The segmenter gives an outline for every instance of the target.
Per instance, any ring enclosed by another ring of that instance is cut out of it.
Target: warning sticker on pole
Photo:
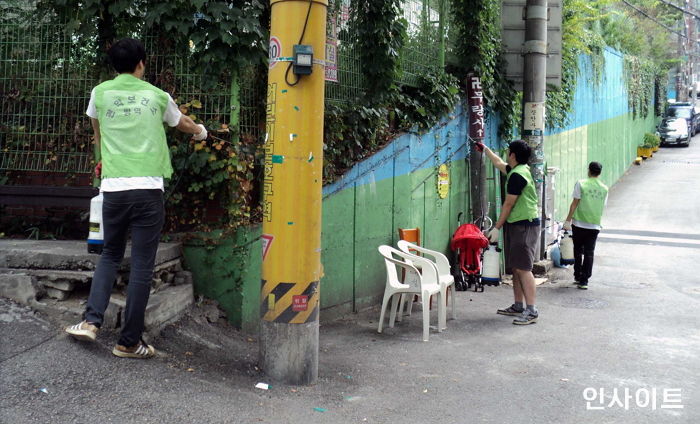
[[[306,311],[308,308],[308,296],[306,295],[294,295],[292,301],[292,311],[295,312],[299,312]]]
[[[269,68],[273,68],[277,63],[277,59],[281,56],[282,48],[281,42],[278,37],[272,36],[269,41]]]
[[[539,131],[541,132],[544,128],[544,116],[545,104],[542,102],[526,102],[524,108],[524,115],[523,130],[528,131]],[[540,134],[534,134],[534,133],[530,135],[542,135]]]
[[[262,257],[263,261],[264,261],[274,239],[274,236],[268,234],[264,234],[261,236],[262,246]]]

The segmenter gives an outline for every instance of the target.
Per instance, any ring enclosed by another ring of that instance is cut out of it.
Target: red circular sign
[[[277,62],[276,60],[281,56],[282,47],[280,40],[275,36],[271,36],[269,43],[269,67],[271,68],[275,66]]]

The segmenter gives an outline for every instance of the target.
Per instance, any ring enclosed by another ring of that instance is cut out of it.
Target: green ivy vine
[[[251,78],[249,74],[266,75],[269,19],[269,3],[261,0],[230,1],[179,0],[172,2],[152,2],[145,0],[40,0],[38,6],[46,21],[65,25],[65,30],[79,42],[85,70],[92,73],[97,81],[115,76],[106,61],[106,51],[118,38],[126,36],[147,40],[147,62],[145,79],[171,93],[183,112],[195,121],[204,123],[211,136],[207,141],[195,143],[186,135],[172,131],[167,132],[175,174],[167,187],[168,231],[207,230],[212,226],[230,229],[259,220],[259,187],[256,181],[259,173],[256,165],[260,160],[260,141],[251,133],[239,133],[238,126],[229,128],[230,109],[220,104],[221,93],[230,93],[233,79],[253,81],[246,89],[259,100],[255,106],[264,111],[264,78]],[[196,98],[182,98],[183,84],[191,91],[202,93]]]
[[[560,90],[549,87],[546,94],[547,109],[546,120],[546,127],[551,129],[565,127],[568,123],[569,115],[573,108],[573,101],[579,75],[579,59],[583,54],[591,71],[591,82],[595,85],[599,85],[602,81],[602,77],[605,67],[605,60],[604,51],[606,44],[599,30],[597,23],[608,16],[604,10],[610,0],[564,0],[562,7],[562,77]]]
[[[487,106],[500,116],[499,135],[506,140],[512,139],[512,129],[515,128],[520,118],[519,114],[520,106],[519,98],[511,83],[506,78],[504,72],[500,30],[500,14],[501,2],[488,0],[451,0],[451,7],[453,26],[452,33],[450,38],[452,42],[448,70],[462,81],[470,70],[481,78],[482,85]]]
[[[640,117],[644,118],[651,112],[650,107],[653,103],[654,99],[653,97],[656,83],[656,69],[654,65],[651,61],[642,59],[638,57],[629,55],[625,55],[624,60],[624,76],[627,87],[629,107],[632,111],[634,118]]]
[[[399,0],[378,1],[360,0],[352,2],[350,29],[355,47],[359,55],[365,82],[364,93],[352,102],[340,104],[329,104],[326,108],[324,127],[324,182],[332,182],[356,163],[379,150],[398,134],[404,132],[428,130],[453,109],[459,100],[459,82],[455,77],[440,70],[419,76],[416,85],[401,85],[397,83],[401,75],[400,54],[406,43],[406,31],[407,23],[403,17],[401,7],[403,2]]]
[[[381,105],[389,101],[390,96],[396,92],[397,88],[396,82],[400,77],[399,56],[406,39],[406,32],[407,24],[401,13],[402,0],[387,0],[383,1],[367,0],[356,0],[351,3],[352,7],[352,19],[350,24],[355,38],[355,45],[360,57],[366,84],[366,103],[373,105]]]

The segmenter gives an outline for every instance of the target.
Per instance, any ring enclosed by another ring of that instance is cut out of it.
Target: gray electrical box
[[[505,52],[506,67],[505,71],[507,79],[513,82],[517,90],[522,91],[523,79],[525,30],[526,0],[504,0],[502,4],[501,19],[501,30],[502,42]],[[562,0],[551,0],[547,2],[548,11],[547,34],[547,60],[546,81],[548,85],[559,88],[561,84],[561,66],[562,60],[561,56],[562,40]]]

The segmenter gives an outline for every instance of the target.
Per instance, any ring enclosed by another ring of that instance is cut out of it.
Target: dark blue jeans
[[[122,316],[122,329],[119,344],[128,347],[136,345],[141,338],[144,328],[144,318],[152,281],[155,258],[164,221],[164,203],[162,190],[132,190],[117,192],[105,192],[103,207],[104,246],[102,254],[95,271],[84,316],[85,320],[93,323],[99,328],[102,324],[105,311],[108,306],[116,275],[124,256],[129,229],[131,231],[131,245],[130,274],[127,289],[126,308]]]
[[[581,283],[587,283],[592,274],[595,247],[599,230],[581,228],[574,225],[572,228],[572,235],[574,247],[574,274],[575,280]]]

